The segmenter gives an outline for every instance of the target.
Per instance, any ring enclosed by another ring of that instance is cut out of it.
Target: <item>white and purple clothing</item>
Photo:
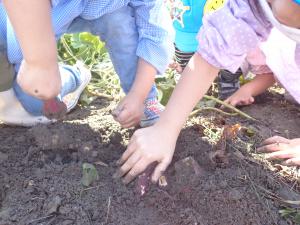
[[[234,72],[243,64],[249,54],[253,54],[259,47],[263,52],[266,59],[266,64],[271,70],[279,81],[300,104],[300,44],[290,39],[275,29],[265,13],[259,1],[255,0],[228,0],[224,7],[208,15],[203,18],[203,24],[198,35],[198,39],[199,43],[198,52],[206,61],[217,68],[224,69]]]
[[[126,94],[130,91],[132,85],[135,79],[138,59],[141,58],[156,68],[158,74],[163,74],[169,63],[173,55],[173,35],[170,31],[172,26],[162,0],[51,0],[52,8],[51,12],[53,29],[57,38],[61,37],[64,33],[70,33],[89,32],[100,37],[105,42],[113,64],[116,71],[120,79],[122,88]],[[3,5],[0,0],[0,48],[2,44],[6,50],[9,62],[14,65],[17,72],[23,57],[21,50],[12,26],[8,19]],[[33,115],[41,115],[43,102],[38,99],[24,93],[15,81],[14,88],[17,97],[27,111]],[[76,89],[76,82],[66,82],[71,85],[63,85],[61,96],[73,91]],[[157,94],[156,88],[154,84],[147,98],[148,99],[155,99]],[[70,66],[67,71],[70,72],[76,77],[76,71],[74,72]]]

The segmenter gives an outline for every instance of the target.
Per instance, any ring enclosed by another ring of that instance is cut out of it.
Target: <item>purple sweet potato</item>
[[[52,100],[48,100],[44,101],[43,110],[43,115],[50,119],[54,119],[58,120],[63,118],[67,112],[67,106],[61,101],[57,99],[50,99]]]
[[[157,162],[152,162],[154,163],[150,164],[142,174],[138,176],[136,183],[136,191],[138,195],[142,196],[149,190],[151,183],[151,176],[157,164]]]

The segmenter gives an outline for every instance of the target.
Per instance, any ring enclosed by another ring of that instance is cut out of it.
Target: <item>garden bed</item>
[[[280,135],[291,138],[296,137],[300,132],[299,110],[294,106],[282,100],[280,96],[268,95],[263,97],[254,105],[242,109],[259,121],[254,122],[238,117],[226,118],[226,124],[239,124],[252,130],[254,134],[249,136],[241,134],[237,140],[227,143],[227,163],[219,166],[210,157],[216,149],[210,143],[204,123],[217,125],[220,118],[213,112],[204,112],[189,120],[179,138],[174,159],[166,173],[167,186],[163,187],[152,185],[144,197],[135,192],[135,182],[125,187],[120,180],[113,179],[112,176],[116,169],[116,161],[122,154],[133,131],[121,129],[109,113],[110,106],[106,100],[99,98],[86,108],[78,108],[63,121],[52,125],[29,128],[11,127],[0,124],[0,225],[55,225],[82,224],[151,225],[257,225],[292,224],[292,219],[283,218],[278,211],[286,207],[293,207],[285,204],[284,200],[300,200],[297,191],[296,170],[290,170],[274,164],[270,165],[260,156],[255,154],[255,146],[264,138],[274,135]],[[89,187],[84,187],[81,183],[83,162],[94,164],[100,178]]]

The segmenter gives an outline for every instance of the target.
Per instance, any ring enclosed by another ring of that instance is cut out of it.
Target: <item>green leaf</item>
[[[294,221],[296,224],[300,224],[300,212],[299,212],[295,215],[294,220]]]
[[[81,94],[79,102],[83,105],[86,106],[90,105],[97,97],[96,96],[92,96],[87,92],[85,91]]]
[[[94,165],[87,163],[83,163],[83,175],[81,181],[82,184],[87,187],[89,186],[95,181],[99,179],[99,176],[97,170]]]
[[[248,128],[247,130],[246,128],[245,134],[249,137],[253,137],[255,134],[256,133],[254,129]]]

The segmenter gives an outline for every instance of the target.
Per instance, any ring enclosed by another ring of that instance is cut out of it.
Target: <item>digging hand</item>
[[[268,153],[267,155],[267,159],[271,160],[280,159],[285,160],[282,164],[289,166],[299,166],[300,164],[300,138],[292,139],[287,139],[283,137],[277,136],[275,136],[268,139],[267,139],[263,142],[261,147],[257,149],[258,152],[263,153]]]
[[[235,107],[236,106],[250,105],[250,104],[254,103],[254,98],[250,92],[246,89],[242,87],[243,88],[241,88],[225,100],[225,103],[229,104]]]
[[[161,175],[162,175],[167,168],[171,161],[174,153],[177,136],[171,132],[167,129],[159,127],[155,124],[154,126],[137,130],[133,135],[126,149],[118,163],[120,167],[113,177],[118,178],[123,178],[123,182],[127,184],[134,180],[137,176],[145,171],[147,167],[153,163],[157,163],[151,176],[152,182],[156,183]]]
[[[123,128],[129,128],[137,125],[140,121],[143,114],[144,104],[144,102],[140,97],[133,94],[128,94],[118,105],[116,109],[112,112],[112,116],[113,115],[115,120],[120,123]]]

